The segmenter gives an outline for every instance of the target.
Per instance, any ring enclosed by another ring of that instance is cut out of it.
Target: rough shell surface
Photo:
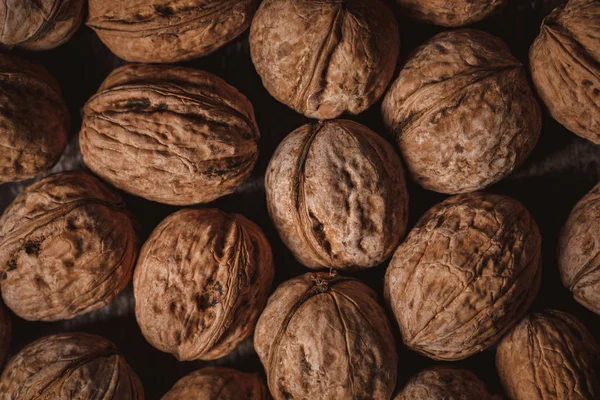
[[[50,321],[68,319],[101,307],[112,301],[129,283],[137,253],[137,241],[131,220],[120,197],[91,175],[81,171],[74,171],[52,175],[26,188],[5,211],[0,220],[0,284],[4,301],[13,312],[24,319]]]
[[[403,9],[405,13],[411,17],[421,21],[437,25],[449,27],[457,27],[471,24],[482,20],[494,12],[507,2],[507,0],[395,0]]]
[[[221,79],[206,72],[180,67],[144,65],[128,65],[113,71],[104,82],[97,93],[86,104],[83,111],[83,123],[80,135],[80,146],[84,161],[91,170],[120,189],[153,201],[176,205],[185,205],[209,202],[230,193],[250,175],[258,156],[258,141],[260,136],[251,103],[234,88]]]
[[[11,337],[11,325],[10,316],[5,306],[0,302],[0,368],[4,363],[8,354]]]
[[[159,350],[173,354],[179,360],[214,359],[227,355],[252,333],[270,292],[274,271],[270,245],[259,227],[240,214],[227,214],[215,209],[185,209],[167,217],[153,232],[141,250],[134,277],[134,293],[136,301],[136,316],[142,332],[148,341]]]
[[[262,79],[264,85],[273,97],[300,113],[312,118],[323,119],[335,118],[345,112],[357,114],[367,109],[381,97],[393,76],[400,47],[398,28],[393,14],[381,0],[324,0],[320,1],[304,0],[264,0],[253,21],[250,33],[251,56],[255,67]]]
[[[257,325],[254,340],[255,348],[265,369],[271,394],[277,400],[305,400],[316,399],[325,400],[350,399],[379,400],[391,398],[396,382],[397,355],[394,341],[386,315],[377,302],[375,293],[356,279],[333,276],[327,273],[309,273],[282,283],[271,297]]]
[[[527,82],[525,70],[501,40],[484,32],[473,30],[458,30],[438,34],[414,52],[407,62],[384,99],[382,109],[385,124],[395,136],[408,168],[417,182],[426,189],[449,194],[470,192],[482,189],[504,178],[523,162],[535,147],[541,128],[541,110]]]
[[[537,225],[522,204],[508,197],[482,193],[473,193],[450,198],[429,210],[420,220],[394,255],[385,276],[384,293],[399,325],[404,343],[410,348],[433,359],[444,360],[460,360],[483,350],[493,344],[524,315],[538,291],[541,278],[541,238]]]

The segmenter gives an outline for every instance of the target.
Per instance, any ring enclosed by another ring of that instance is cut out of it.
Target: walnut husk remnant
[[[153,201],[176,205],[186,205],[209,202],[229,193],[248,178],[258,157],[259,131],[255,121],[253,108],[248,99],[220,78],[206,72],[180,67],[144,65],[128,65],[113,71],[101,86],[98,92],[86,104],[83,111],[83,122],[80,134],[80,146],[84,161],[91,170],[120,189]]]
[[[81,170],[52,175],[29,186],[17,197],[0,218],[0,284],[3,298],[7,306],[20,317],[29,320],[54,321],[68,319],[104,306],[113,300],[129,283],[137,253],[137,241],[131,219],[120,197],[94,177]]]
[[[406,14],[411,17],[420,21],[432,24],[448,27],[458,27],[471,24],[482,20],[499,9],[508,0],[396,0]]]
[[[250,34],[251,55],[255,67],[262,79],[264,85],[273,97],[305,116],[320,119],[333,119],[345,112],[357,114],[367,109],[381,97],[392,78],[399,52],[400,42],[397,24],[392,13],[381,0],[265,0],[261,4],[252,23]]]
[[[384,289],[385,297],[398,322],[404,343],[410,348],[428,357],[439,360],[460,360],[485,349],[494,343],[525,314],[538,291],[541,278],[541,237],[536,223],[522,204],[508,197],[482,193],[474,193],[452,197],[432,208],[423,216],[394,254],[385,276]]]
[[[10,316],[5,306],[0,301],[0,368],[4,363],[8,354],[11,337],[11,325]]]
[[[524,68],[500,39],[481,31],[465,29],[438,34],[416,50],[409,59],[384,99],[382,109],[385,124],[395,136],[408,168],[417,182],[426,189],[451,194],[470,192],[482,189],[506,177],[528,157],[537,142],[541,127],[541,110],[528,84]]]

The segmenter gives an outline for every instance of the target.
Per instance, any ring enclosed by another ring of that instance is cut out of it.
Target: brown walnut
[[[482,20],[499,9],[508,0],[395,0],[403,9],[406,14],[415,19],[432,24],[450,27],[457,27],[471,24]]]
[[[405,231],[407,221],[408,197],[401,161],[390,144],[365,126],[346,120],[335,120],[312,125],[306,125],[294,131],[282,141],[269,164],[265,182],[268,208],[271,218],[283,241],[292,252],[298,261],[310,268],[325,268],[350,269],[373,267],[391,256]]]
[[[404,343],[410,348],[433,359],[444,360],[459,360],[470,356],[491,346],[525,314],[538,291],[541,278],[541,237],[536,223],[521,203],[508,197],[482,193],[473,193],[450,198],[429,210],[420,220],[394,255],[386,273],[384,287],[385,296],[398,322]]]
[[[376,295],[371,289],[356,279],[334,276],[327,273],[308,273],[282,283],[270,298],[256,328],[254,345],[266,372],[270,391],[275,400],[345,399],[364,400],[389,400],[392,396],[396,381],[397,359],[395,344],[386,315],[377,302]]]
[[[382,108],[385,125],[394,134],[409,169],[417,183],[427,189],[449,194],[462,193],[483,189],[507,176],[527,158],[536,144],[541,128],[541,113],[540,108],[528,84],[524,68],[513,56],[501,40],[484,32],[465,29],[438,34],[414,52],[385,97]]]
[[[234,88],[221,79],[206,72],[180,67],[144,65],[128,65],[113,71],[101,86],[97,94],[88,101],[83,110],[83,121],[80,137],[80,146],[84,161],[91,170],[120,189],[147,199],[174,205],[185,205],[209,202],[230,193],[250,175],[258,156],[258,141],[260,136],[251,103]]]
[[[104,306],[113,300],[129,283],[137,252],[137,241],[132,222],[120,197],[94,177],[81,170],[52,175],[26,188],[5,211],[0,220],[0,281],[2,296],[7,306],[17,315],[28,320],[54,321],[68,319]]]
[[[265,0],[261,4],[252,23],[250,34],[251,55],[255,67],[269,93],[278,100],[300,113],[312,118],[325,119],[335,118],[345,112],[357,114],[367,109],[381,97],[393,76],[400,47],[398,28],[393,14],[381,0]]]
[[[11,337],[11,325],[10,316],[5,306],[0,301],[0,368],[4,363],[8,354]]]

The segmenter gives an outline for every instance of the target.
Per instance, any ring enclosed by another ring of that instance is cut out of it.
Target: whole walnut
[[[600,2],[596,0],[569,0],[566,4],[556,9],[543,20],[540,34],[531,47],[529,56],[533,81],[541,98],[547,107],[552,117],[572,132],[596,144],[600,144],[600,45],[598,35],[600,28]]]
[[[405,232],[408,210],[408,195],[401,161],[390,144],[365,126],[346,120],[335,120],[300,127],[284,139],[273,156],[267,169],[265,182],[268,208],[271,218],[283,241],[292,252],[298,261],[310,268],[324,268],[351,269],[371,267],[381,263],[392,254]]]
[[[111,302],[129,283],[137,253],[137,241],[131,219],[120,197],[91,175],[80,170],[52,175],[28,187],[17,197],[0,218],[0,281],[2,296],[6,304],[15,314],[27,320],[54,321],[68,319],[101,307]]]
[[[269,93],[278,100],[298,112],[312,118],[325,119],[335,118],[345,112],[358,114],[367,109],[381,97],[392,78],[399,53],[400,43],[398,28],[393,14],[381,0],[263,0],[252,23],[250,34],[251,55],[255,67]]]
[[[396,347],[386,315],[377,302],[376,295],[370,288],[355,279],[322,273],[308,273],[282,283],[270,298],[258,322],[254,338],[254,345],[266,372],[270,391],[275,400],[302,399],[336,400],[340,399],[389,400],[393,393],[396,381],[397,363]]]
[[[25,61],[11,56],[0,54],[0,105],[0,149],[0,184],[32,178],[50,169],[58,160],[65,149],[70,120],[67,108],[61,96],[58,84],[43,67]]]
[[[121,400],[144,400],[143,388],[137,376],[115,346],[107,340],[99,336],[83,333],[64,333],[44,337],[28,345],[10,360],[0,378],[0,400],[69,400],[73,399],[84,400],[106,399]]]
[[[253,332],[260,313],[264,307],[272,284],[274,269],[270,245],[260,228],[240,214],[228,214],[216,209],[185,209],[172,214],[158,225],[142,248],[134,276],[134,291],[137,321],[146,339],[159,350],[173,354],[180,361],[203,359],[208,360],[219,358],[228,354]]]
[[[417,183],[429,190],[450,194],[470,192],[484,188],[506,177],[527,158],[537,142],[541,127],[541,113],[540,108],[528,84],[524,68],[513,56],[501,40],[484,32],[466,29],[439,33],[413,53],[383,101],[382,109],[385,124],[394,134],[409,169]]]
[[[482,20],[499,9],[508,0],[395,0],[403,9],[406,14],[415,19],[432,24],[450,27],[457,27],[471,24]]]
[[[80,146],[84,161],[91,170],[118,188],[147,199],[174,205],[185,205],[209,202],[230,193],[250,175],[258,156],[258,141],[260,136],[251,103],[234,88],[221,79],[206,72],[180,67],[143,65],[127,65],[112,72],[94,96],[88,101],[83,110],[83,121],[80,136]]]
[[[95,30],[102,42],[114,53],[121,58],[128,61],[154,63],[167,63],[188,60],[209,54],[236,38],[250,26],[251,20],[258,5],[258,0],[127,0],[89,0],[89,18],[87,25]]]
[[[8,354],[11,336],[11,324],[10,317],[7,311],[5,306],[0,302],[0,368],[4,363]]]
[[[549,310],[528,315],[503,338],[498,347],[496,357],[496,365],[500,379],[509,397],[514,400],[538,400],[553,399],[557,400],[596,399],[600,398],[600,386],[598,373],[600,365],[600,349],[589,331],[575,318],[569,314],[553,310]]]
[[[485,349],[494,343],[524,315],[538,292],[541,278],[541,237],[536,223],[521,203],[508,197],[483,193],[474,193],[452,197],[432,208],[422,217],[403,243],[398,248],[387,270],[384,285],[385,297],[398,322],[404,343],[410,348],[428,357],[439,360],[461,360]]]

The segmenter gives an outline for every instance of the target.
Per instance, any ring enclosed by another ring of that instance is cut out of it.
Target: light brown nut
[[[385,124],[395,136],[409,170],[417,182],[426,189],[449,194],[470,192],[484,188],[506,177],[527,158],[537,142],[541,127],[541,113],[540,108],[528,84],[524,68],[513,56],[501,40],[484,32],[465,29],[438,34],[413,53],[384,99],[382,109]]]
[[[482,20],[496,11],[508,1],[506,0],[395,0],[403,9],[406,14],[415,19],[432,24],[449,27],[457,27],[471,24]]]
[[[398,28],[393,14],[381,0],[265,0],[261,4],[253,21],[250,33],[251,56],[255,67],[269,93],[278,100],[300,113],[312,118],[323,119],[335,118],[345,112],[358,114],[367,109],[381,97],[393,76],[400,47]]]
[[[536,223],[521,203],[508,197],[482,193],[475,193],[452,197],[432,208],[423,216],[394,255],[386,273],[384,285],[385,297],[393,312],[399,325],[404,343],[410,348],[428,357],[439,360],[461,360],[485,349],[494,343],[524,315],[538,292],[541,278],[541,237]]]
[[[11,337],[11,323],[10,316],[5,306],[0,301],[0,368],[4,363],[8,354]]]
[[[54,321],[68,319],[101,307],[111,302],[129,283],[137,253],[137,241],[132,222],[120,197],[92,176],[81,170],[52,175],[26,188],[5,211],[0,220],[0,282],[3,298],[7,306],[20,317],[29,320]]]
[[[313,399],[328,400],[347,399],[382,400],[391,398],[396,383],[397,357],[395,344],[386,315],[377,302],[375,293],[368,287],[356,279],[334,276],[327,273],[308,273],[282,283],[270,298],[256,328],[254,346],[266,371],[270,391],[275,400],[308,400]]]
[[[283,241],[292,252],[298,261],[310,268],[334,268],[343,270],[372,267],[386,260],[396,248],[406,229],[408,209],[408,195],[401,161],[390,144],[366,127],[355,122],[344,120],[336,120],[312,125],[306,125],[294,131],[283,140],[274,154],[267,171],[265,182],[268,208],[271,218]]]
[[[209,202],[230,193],[250,175],[258,156],[258,143],[260,136],[255,120],[253,108],[248,99],[220,78],[206,72],[180,67],[144,65],[127,65],[112,72],[97,92],[86,104],[83,111],[83,122],[80,134],[80,146],[84,161],[91,170],[120,189],[147,199],[174,205],[186,205]]]

